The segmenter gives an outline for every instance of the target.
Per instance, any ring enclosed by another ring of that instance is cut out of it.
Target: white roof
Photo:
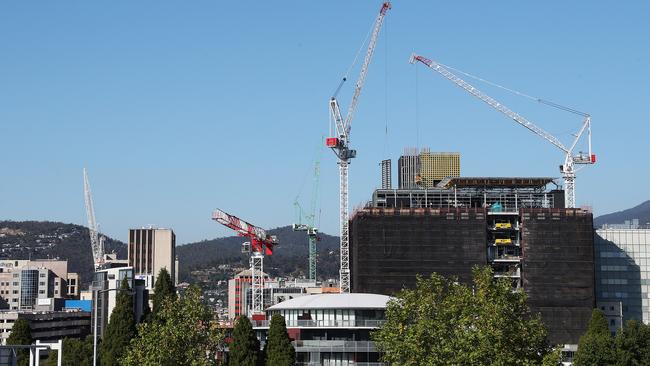
[[[312,309],[385,309],[387,304],[391,297],[377,294],[355,293],[334,293],[332,294],[321,294],[301,296],[296,298],[285,301],[270,307],[266,310]]]

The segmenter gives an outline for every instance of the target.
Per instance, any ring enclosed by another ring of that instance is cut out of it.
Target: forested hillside
[[[182,245],[177,247],[177,253],[180,263],[180,276],[182,280],[191,281],[190,271],[210,267],[216,267],[223,264],[229,264],[233,266],[248,267],[248,256],[241,252],[241,245],[246,239],[239,237],[226,237]],[[264,265],[264,270],[273,276],[306,276],[308,267],[308,240],[305,232],[295,232],[288,226],[267,230],[272,235],[277,235],[280,244],[275,249],[273,255],[265,258]],[[338,278],[338,271],[339,243],[338,238],[325,234],[319,234],[320,240],[317,245],[318,251],[318,278]]]
[[[68,271],[80,273],[82,288],[91,281],[93,270],[93,261],[90,244],[88,229],[82,226],[57,222],[21,221],[0,221],[0,259],[7,259],[68,259]],[[119,257],[126,258],[126,245],[122,242],[107,237],[105,244],[106,253],[117,252]]]

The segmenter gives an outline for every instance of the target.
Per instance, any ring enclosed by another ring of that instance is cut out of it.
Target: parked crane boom
[[[410,58],[410,63],[413,64],[419,61],[431,69],[437,72],[469,93],[515,121],[516,122],[549,142],[561,150],[565,153],[565,163],[559,167],[564,177],[565,200],[565,207],[572,208],[576,207],[575,184],[575,164],[594,164],[597,159],[591,150],[591,119],[590,115],[546,101],[538,99],[538,101],[545,103],[576,114],[582,115],[584,119],[582,126],[576,135],[570,147],[565,146],[559,139],[536,125],[527,119],[481,91],[457,76],[446,68],[441,64],[435,61],[419,55],[412,54]],[[581,152],[574,154],[573,150],[581,139],[585,131],[587,131],[588,149],[588,153]]]
[[[212,215],[212,219],[225,226],[237,232],[238,236],[247,237],[250,241],[250,257],[249,261],[251,274],[251,279],[252,301],[249,312],[249,316],[264,314],[263,292],[264,284],[263,261],[264,255],[271,255],[273,251],[274,246],[278,244],[277,236],[268,235],[265,230],[249,223],[233,215],[231,215],[217,208]]]
[[[345,293],[350,292],[349,249],[348,198],[348,167],[351,159],[356,156],[356,150],[349,149],[351,124],[358,104],[358,100],[365,81],[369,65],[372,59],[380,30],[386,13],[391,7],[390,2],[385,2],[380,9],[379,13],[373,25],[372,32],[364,60],[345,119],[342,117],[336,95],[332,96],[329,102],[330,112],[335,123],[338,137],[331,137],[326,139],[326,146],[332,148],[338,159],[340,182],[340,278],[340,292]],[[336,92],[340,91],[340,84]]]
[[[90,185],[86,169],[83,169],[84,189],[84,200],[88,222],[88,226],[92,252],[94,261],[95,270],[101,269],[104,265],[104,236],[100,234],[98,228],[95,217],[95,213]]]

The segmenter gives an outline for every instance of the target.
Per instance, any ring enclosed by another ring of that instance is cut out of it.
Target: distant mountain
[[[650,223],[650,200],[648,200],[635,207],[628,209],[604,215],[598,217],[594,219],[594,227],[600,227],[604,224],[622,224],[625,220],[639,219],[639,223],[643,224]]]
[[[0,259],[68,259],[68,272],[80,273],[82,289],[90,283],[94,269],[88,229],[82,226],[57,222],[19,221],[0,221]],[[107,237],[105,244],[106,253],[117,252],[119,258],[126,258],[126,245],[122,242]]]
[[[193,243],[177,246],[176,251],[179,260],[181,281],[191,281],[190,271],[227,264],[234,266],[248,267],[248,255],[241,252],[241,244],[247,239],[240,237],[232,236]],[[290,226],[286,226],[269,230],[267,232],[278,237],[279,244],[275,247],[273,255],[265,257],[263,270],[273,276],[302,275],[306,276],[308,272],[308,240],[305,232],[294,232]],[[338,277],[339,238],[321,233],[317,244],[318,258],[317,270],[318,276],[325,279]]]

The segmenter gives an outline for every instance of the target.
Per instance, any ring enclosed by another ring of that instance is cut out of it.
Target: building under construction
[[[527,293],[531,310],[540,313],[549,331],[549,339],[552,343],[577,344],[579,336],[585,332],[594,304],[593,214],[582,209],[564,209],[564,192],[555,185],[552,178],[445,178],[432,189],[376,190],[371,201],[363,208],[355,212],[350,222],[352,288],[354,292],[378,293],[391,295],[405,287],[414,287],[417,274],[426,276],[434,272],[447,276],[457,277],[461,282],[470,282],[472,266],[491,264],[496,277],[510,278],[515,288],[521,288]]]

